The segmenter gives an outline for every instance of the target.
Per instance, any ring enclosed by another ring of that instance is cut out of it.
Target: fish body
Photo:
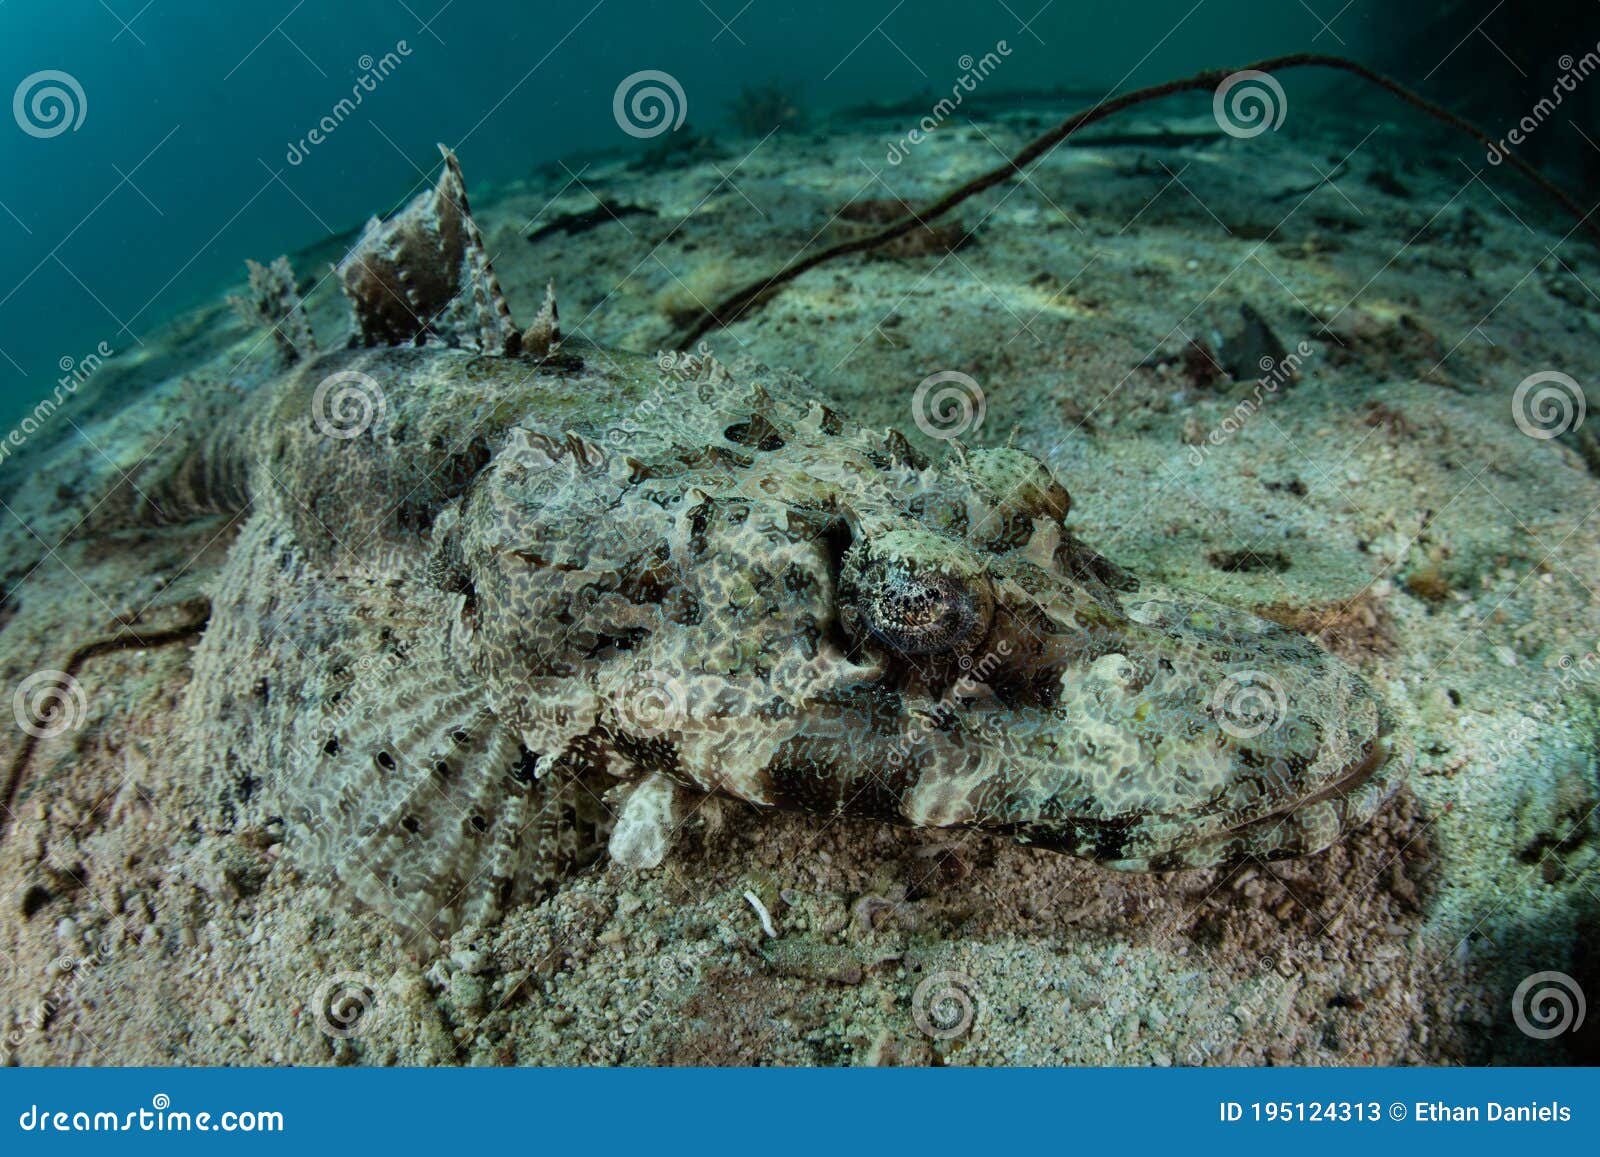
[[[190,747],[230,804],[283,818],[293,861],[407,925],[443,933],[529,898],[601,842],[632,867],[657,865],[698,797],[715,793],[765,808],[997,834],[1124,869],[1160,871],[1311,854],[1368,820],[1401,779],[1411,760],[1378,694],[1314,642],[1257,616],[1127,574],[1070,533],[1071,495],[1042,462],[1016,449],[951,449],[944,461],[929,461],[896,432],[858,428],[799,376],[752,366],[727,367],[705,351],[643,357],[560,340],[553,299],[526,332],[513,326],[470,216],[458,167],[448,152],[442,180],[389,222],[374,222],[339,271],[356,318],[351,348],[318,353],[281,280],[258,293],[287,365],[140,466],[118,516],[222,511],[241,526],[213,592],[183,723]]]

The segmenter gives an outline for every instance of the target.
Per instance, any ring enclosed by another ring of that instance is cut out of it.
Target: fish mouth
[[[1339,797],[1346,797],[1372,780],[1387,764],[1395,751],[1388,739],[1389,730],[1385,729],[1375,736],[1366,755],[1362,758],[1346,765],[1337,779],[1319,791],[1273,814],[1278,815]]]
[[[1169,849],[1161,854],[1135,859],[1100,859],[1101,864],[1118,869],[1164,872],[1235,866],[1246,863],[1298,859],[1318,854],[1369,821],[1400,785],[1410,761],[1410,746],[1394,735],[1388,711],[1384,711],[1373,734],[1362,747],[1359,756],[1344,765],[1316,791],[1241,820],[1200,839]]]
[[[1352,727],[1348,760],[1303,785],[1304,794],[1284,798],[1277,804],[1243,816],[1224,830],[1235,833],[1283,818],[1303,810],[1327,804],[1342,805],[1353,811],[1363,811],[1361,804],[1373,793],[1369,788],[1376,780],[1393,779],[1387,790],[1376,793],[1386,800],[1401,779],[1393,774],[1397,767],[1406,765],[1410,747],[1397,732],[1396,718],[1390,706],[1364,682],[1351,672],[1341,671],[1338,676],[1342,690],[1339,696],[1346,718],[1366,704],[1372,711],[1361,730],[1365,737],[1357,741]]]
[[[1403,776],[1394,772],[1405,765],[1407,749],[1392,737],[1393,729],[1386,715],[1361,756],[1345,765],[1327,784],[1311,794],[1235,826],[1211,844],[1232,844],[1235,850],[1223,862],[1295,859],[1318,853],[1366,823],[1398,788]],[[1320,823],[1334,822],[1334,829],[1323,828],[1322,838],[1304,839],[1319,823],[1306,824],[1306,818],[1320,814]]]

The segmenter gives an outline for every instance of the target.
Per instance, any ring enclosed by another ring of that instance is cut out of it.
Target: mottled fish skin
[[[765,808],[876,819],[915,827],[980,829],[1124,869],[1166,870],[1308,855],[1368,820],[1411,762],[1378,696],[1350,670],[1307,638],[1245,612],[1134,577],[1080,543],[1066,527],[1072,500],[1044,465],[1019,449],[954,449],[943,462],[927,462],[897,433],[856,428],[797,376],[686,353],[647,358],[568,343],[544,358],[504,353],[510,317],[496,300],[463,324],[461,345],[419,325],[415,344],[306,354],[194,445],[151,462],[144,482],[156,494],[188,486],[182,506],[245,509],[249,517],[215,590],[213,620],[198,653],[187,724],[196,752],[231,800],[258,780],[249,805],[285,818],[295,861],[407,924],[441,933],[527,898],[609,829],[614,855],[631,865],[659,862],[688,793],[719,793]],[[357,431],[331,436],[317,419],[330,380],[376,384],[383,402]],[[486,261],[454,254],[480,295],[494,283]]]
[[[557,431],[519,428],[463,501],[444,548],[475,597],[469,667],[486,682],[495,710],[541,751],[573,738],[540,726],[538,699],[518,690],[544,679],[582,677],[594,689],[597,732],[629,768],[765,806],[934,827],[977,827],[1124,867],[1182,867],[1313,852],[1369,816],[1385,790],[1368,776],[1386,763],[1388,722],[1376,697],[1355,675],[1309,640],[1267,621],[1188,594],[1137,582],[1074,541],[1063,525],[1067,496],[1040,463],[1016,450],[971,450],[937,468],[906,459],[891,437],[848,428],[830,410],[768,377],[756,384],[713,380],[664,388],[661,419],[624,439],[597,422]],[[896,568],[953,577],[952,601],[973,590],[981,607],[966,634],[918,651],[877,631],[879,589]],[[1272,717],[1230,721],[1218,699],[1252,692],[1272,697]]]
[[[944,828],[976,827],[1127,869],[1195,867],[1313,853],[1369,818],[1402,770],[1383,705],[1359,678],[1312,642],[1271,622],[1193,595],[1133,579],[1066,531],[1067,494],[1038,462],[1017,450],[968,450],[935,467],[919,460],[896,435],[854,429],[790,377],[765,371],[738,378],[711,360],[678,356],[670,373],[650,359],[585,349],[544,365],[453,351],[400,349],[326,355],[290,373],[238,440],[252,446],[252,519],[217,590],[214,622],[197,665],[198,726],[210,749],[230,752],[299,831],[299,854],[344,879],[374,863],[383,880],[357,892],[375,905],[426,913],[482,874],[514,882],[538,777],[555,774],[636,782],[653,777],[769,807]],[[349,371],[389,384],[385,417],[355,438],[334,442],[306,420],[319,381]],[[930,575],[954,625],[910,638],[890,618]],[[459,799],[435,791],[433,765],[460,752],[489,770]],[[377,655],[381,677],[354,719],[328,707]],[[1227,697],[1255,689],[1274,710],[1232,720]],[[250,703],[258,670],[301,693]]]

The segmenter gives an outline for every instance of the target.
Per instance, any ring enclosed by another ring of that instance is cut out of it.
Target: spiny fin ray
[[[358,331],[351,344],[397,346],[435,341],[485,354],[516,354],[521,339],[494,274],[481,234],[472,218],[460,166],[453,152],[441,144],[444,163],[437,185],[422,191],[388,222],[372,218],[355,248],[335,268],[355,312]]]

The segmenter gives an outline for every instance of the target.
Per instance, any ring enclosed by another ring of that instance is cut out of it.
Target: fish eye
[[[972,648],[987,635],[994,612],[993,588],[984,568],[959,545],[939,535],[924,531],[895,531],[851,549],[841,575],[845,627],[856,635],[866,634],[906,655],[925,655]]]

